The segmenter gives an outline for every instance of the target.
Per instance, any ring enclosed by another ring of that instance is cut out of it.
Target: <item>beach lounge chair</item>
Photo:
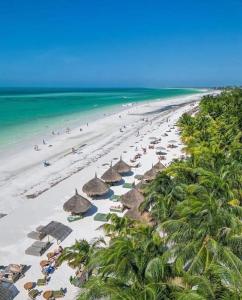
[[[94,220],[97,221],[103,222],[107,222],[107,214],[102,213],[98,213],[94,216]]]
[[[47,279],[45,278],[41,278],[37,280],[37,286],[45,286],[47,283]]]
[[[41,293],[36,289],[32,289],[34,290],[30,290],[28,293],[29,298],[32,299],[36,299],[36,297]]]
[[[121,205],[117,206],[111,206],[110,209],[111,212],[123,212],[123,206]]]
[[[72,216],[73,215],[67,217],[68,222],[72,222],[77,221],[83,218],[81,215],[74,215]]]
[[[119,201],[121,196],[119,195],[112,195],[110,199],[110,201],[114,202],[118,202]]]
[[[124,183],[123,186],[123,188],[127,188],[131,189],[133,187],[133,183]]]
[[[60,290],[53,291],[53,298],[55,299],[59,298],[63,298],[65,295],[64,291],[62,289]]]

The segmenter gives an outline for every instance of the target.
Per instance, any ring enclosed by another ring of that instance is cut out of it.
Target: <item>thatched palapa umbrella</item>
[[[73,214],[80,214],[84,213],[90,209],[92,205],[92,203],[87,199],[78,194],[77,188],[75,194],[75,195],[70,198],[69,200],[64,203],[63,208],[64,210],[72,213]]]
[[[116,183],[120,181],[121,181],[122,177],[114,168],[111,163],[111,165],[110,168],[103,174],[101,178],[104,182],[112,184],[112,183]]]
[[[151,215],[147,212],[146,211],[142,213],[139,211],[137,207],[130,209],[126,212],[124,216],[134,220],[139,221],[143,223],[149,223],[147,224],[151,225],[153,224],[152,220]]]
[[[143,179],[143,175],[140,175],[138,174],[133,177],[138,180],[142,180]]]
[[[148,182],[154,180],[157,174],[157,169],[154,168],[152,164],[152,168],[146,172],[144,173],[144,177],[143,179]]]
[[[160,160],[154,165],[153,169],[154,167],[157,171],[161,171],[166,168],[161,162]]]
[[[120,175],[125,174],[129,172],[130,172],[131,169],[129,165],[122,160],[122,157],[120,157],[120,159],[113,167]]]
[[[109,191],[109,188],[107,184],[100,179],[96,177],[98,176],[95,173],[95,177],[89,181],[83,186],[82,191],[88,195],[91,196],[101,196],[105,194]]]
[[[135,188],[134,188],[125,194],[121,196],[121,202],[125,207],[130,208],[138,207],[141,203],[145,200],[143,195]]]
[[[135,189],[136,189],[141,193],[143,193],[144,190],[147,185],[148,184],[144,181],[142,180],[137,184],[135,185]]]

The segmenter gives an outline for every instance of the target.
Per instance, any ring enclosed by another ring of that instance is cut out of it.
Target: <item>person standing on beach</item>
[[[70,130],[71,131],[69,127],[66,128],[66,133],[69,134],[70,134]]]

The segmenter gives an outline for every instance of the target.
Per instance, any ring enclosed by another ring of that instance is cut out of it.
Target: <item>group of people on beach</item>
[[[45,160],[43,162],[43,166],[46,167],[50,166],[51,165],[49,161]],[[36,145],[38,144],[34,145],[34,150],[36,151],[40,151],[40,149],[38,145]],[[68,134],[72,133],[71,132],[71,130],[68,126],[65,131]],[[55,134],[59,135],[60,134],[59,131],[55,132],[54,129],[51,133],[53,134],[51,135],[57,135]],[[71,150],[71,151],[73,154],[77,153],[77,151],[73,146]],[[47,145],[47,141],[43,138],[42,140],[42,144],[45,145]],[[86,124],[87,128],[89,125],[88,121]],[[52,145],[50,144],[47,146],[52,147]],[[80,132],[81,131],[84,129],[80,128]],[[125,129],[125,126],[124,127]]]

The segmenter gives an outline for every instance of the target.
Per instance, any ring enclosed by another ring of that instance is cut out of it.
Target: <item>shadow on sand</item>
[[[105,195],[99,196],[95,196],[91,198],[94,200],[102,200],[109,199],[113,194],[114,196],[114,194],[113,190],[109,189],[109,190]]]
[[[95,215],[93,214],[97,214],[95,213],[99,210],[98,209],[95,205],[91,205],[93,206],[84,214],[84,218],[90,216]]]

